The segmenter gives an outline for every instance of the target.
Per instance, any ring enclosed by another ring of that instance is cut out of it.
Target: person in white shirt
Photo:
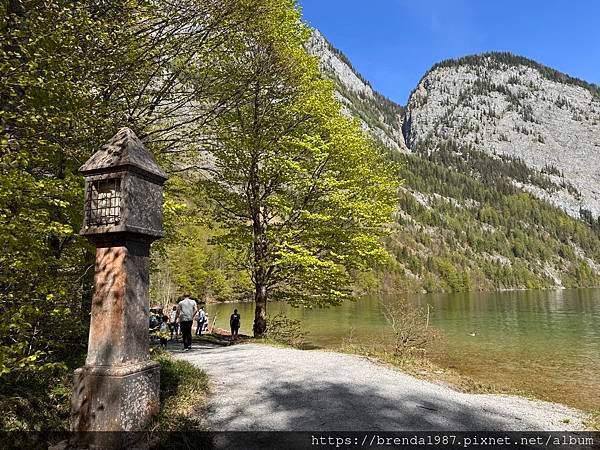
[[[189,294],[186,294],[182,300],[178,303],[176,316],[176,320],[179,320],[181,332],[183,337],[184,351],[190,350],[192,346],[192,336],[191,332],[193,319],[197,311],[197,303],[192,299],[191,299]]]
[[[202,306],[201,306],[196,316],[197,326],[196,331],[196,335],[201,335],[204,328],[204,324],[206,320],[206,314]]]

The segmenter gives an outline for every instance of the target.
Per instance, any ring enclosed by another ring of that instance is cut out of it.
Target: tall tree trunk
[[[267,292],[266,285],[256,283],[255,288],[255,316],[253,329],[254,337],[261,337],[266,331],[267,326],[266,319],[267,296]]]
[[[262,107],[260,77],[258,77],[254,85],[253,128],[255,142],[258,144],[252,156],[249,184],[249,203],[251,211],[253,230],[253,247],[254,257],[253,278],[255,289],[255,315],[253,329],[254,337],[262,337],[267,330],[266,312],[268,289],[268,266],[269,253],[267,232],[268,216],[265,201],[265,187],[260,175],[260,163],[264,150],[261,146],[261,136],[264,131],[260,120]]]
[[[255,289],[255,315],[253,329],[254,337],[260,337],[264,335],[267,329],[266,316],[268,273],[267,267],[268,253],[267,223],[265,206],[261,205],[259,184],[257,172],[258,172],[258,164],[253,164],[251,187],[252,202],[253,246],[254,259],[253,278]]]
[[[261,337],[266,331],[267,326],[266,321],[267,291],[267,285],[268,281],[266,263],[268,258],[266,221],[263,218],[259,207],[253,215],[254,249],[254,270],[253,277],[255,288],[255,316],[253,330],[255,337]]]

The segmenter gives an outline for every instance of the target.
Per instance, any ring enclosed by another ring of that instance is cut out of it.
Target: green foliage
[[[415,151],[429,160],[443,166],[450,166],[461,173],[475,176],[484,183],[495,187],[504,193],[510,193],[519,192],[516,187],[511,186],[510,180],[514,180],[524,184],[530,184],[551,192],[559,190],[559,186],[553,182],[546,176],[528,167],[522,159],[506,155],[495,155],[491,156],[474,148],[470,145],[460,146],[452,139],[437,139],[429,138],[416,142]]]
[[[541,173],[558,176],[558,177],[562,177],[563,175],[556,166],[549,164],[547,164],[542,168]]]
[[[441,143],[434,151],[426,152],[424,147],[418,147],[415,154],[401,156],[394,152],[389,155],[402,161],[402,178],[406,180],[406,191],[401,194],[399,204],[401,212],[398,216],[399,228],[385,244],[403,271],[407,269],[412,276],[400,276],[391,282],[386,268],[379,268],[379,279],[385,291],[401,290],[435,292],[523,288],[542,288],[554,286],[555,282],[548,274],[547,267],[553,267],[565,286],[598,286],[600,278],[577,253],[581,252],[593,261],[600,261],[600,240],[592,222],[589,226],[570,217],[558,209],[521,191],[511,183],[513,179],[551,188],[550,181],[525,166],[521,161],[508,158],[493,158],[468,148],[460,148],[451,143]],[[427,202],[417,200],[410,192],[415,192]],[[581,216],[590,219],[591,214],[583,212]]]
[[[240,94],[228,92],[215,72],[221,65],[213,64],[196,73],[202,81],[202,89],[196,92],[183,82],[188,60],[205,60],[207,55],[217,58],[236,30],[231,18],[234,11],[238,20],[247,19],[255,12],[236,1],[141,2],[130,0],[99,3],[94,1],[71,1],[2,0],[0,18],[0,202],[0,313],[4,319],[0,328],[0,387],[3,404],[18,404],[22,399],[37,398],[36,403],[53,405],[49,386],[59,385],[80,361],[86,345],[94,261],[93,249],[77,235],[82,223],[83,180],[76,170],[92,153],[122,126],[131,126],[168,168],[174,169],[168,156],[201,141],[188,125],[208,122]],[[50,418],[24,414],[18,427],[27,428],[54,426]],[[176,215],[177,205],[167,202],[166,215]],[[222,92],[217,105],[209,102],[215,91]],[[183,33],[193,22],[195,33]],[[211,259],[201,268],[210,268]]]
[[[336,90],[350,103],[344,102],[344,104],[351,112],[353,116],[358,118],[372,129],[382,129],[386,134],[389,139],[397,139],[396,137],[402,133],[400,117],[405,113],[404,108],[398,105],[375,91],[372,96],[361,92],[356,92],[347,88],[332,74],[328,74],[336,83]],[[376,135],[373,139],[380,140]]]
[[[166,238],[156,243],[154,247],[151,283],[151,297],[154,303],[167,307],[172,304],[185,293],[189,293],[195,298],[205,301],[220,301],[236,299],[249,299],[251,291],[251,284],[246,271],[240,262],[241,254],[223,246],[216,245],[212,242],[226,232],[215,219],[217,214],[202,190],[188,178],[177,176],[168,181],[165,208],[165,225],[167,232]]]
[[[590,225],[590,226],[600,237],[600,216],[596,217],[596,219],[593,218],[592,212],[584,208],[580,208],[580,216],[583,221]]]
[[[60,426],[50,413],[66,395],[57,396],[52,387],[64,386],[65,375],[78,363],[86,343],[90,277],[93,273],[93,252],[76,234],[81,225],[83,183],[76,170],[93,148],[101,143],[126,115],[121,105],[107,101],[108,76],[115,66],[127,61],[128,55],[118,51],[115,42],[129,34],[126,25],[131,17],[133,2],[114,2],[114,9],[96,10],[91,2],[47,2],[6,0],[1,2],[0,43],[0,191],[0,293],[0,368],[2,404],[11,412],[13,405],[21,405],[20,422],[14,420],[5,426],[28,429]]]
[[[52,384],[48,385],[32,382],[26,379],[21,380],[21,384],[18,388],[13,385],[4,385],[0,391],[0,405],[2,412],[0,419],[0,428],[4,431],[64,431],[69,429],[71,389],[71,376],[65,376],[61,371],[57,371],[51,377],[46,370],[40,374],[36,373],[30,375]]]
[[[247,95],[230,110],[219,116],[210,126],[214,132],[210,150],[215,160],[204,183],[209,197],[218,204],[225,232],[214,241],[245,254],[244,262],[251,275],[257,301],[265,304],[267,296],[297,305],[316,306],[335,304],[350,296],[348,269],[363,269],[386,255],[379,238],[387,232],[382,224],[389,220],[395,204],[397,180],[393,167],[375,149],[361,131],[357,123],[344,117],[334,99],[331,83],[319,73],[317,61],[306,53],[304,43],[308,35],[292,2],[265,1],[256,21],[246,24],[241,34],[242,42],[231,42],[232,46],[243,50],[233,54],[225,64],[232,75],[228,81],[232,91],[247,90]]]

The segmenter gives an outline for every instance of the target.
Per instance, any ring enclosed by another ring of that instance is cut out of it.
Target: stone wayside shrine
[[[97,246],[88,351],[85,365],[75,371],[72,404],[72,431],[140,431],[159,410],[159,365],[149,359],[149,258],[150,244],[163,236],[162,221],[163,186],[167,177],[131,129],[123,128],[81,167],[80,171],[85,177],[85,202],[83,226],[80,233]]]

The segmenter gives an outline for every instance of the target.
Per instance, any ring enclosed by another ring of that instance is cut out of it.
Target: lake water
[[[430,305],[430,324],[441,331],[442,336],[430,351],[429,356],[440,365],[454,369],[479,381],[491,383],[497,386],[533,393],[536,397],[567,404],[588,410],[600,409],[600,289],[576,289],[571,290],[422,295],[409,296],[410,301],[422,306]],[[327,309],[294,309],[285,304],[273,303],[268,305],[269,314],[281,313],[301,321],[311,343],[321,347],[336,347],[352,333],[353,339],[372,344],[379,339],[386,328],[379,298],[365,298]],[[254,305],[250,303],[208,304],[210,322],[217,315],[216,325],[228,330],[228,319],[234,307],[240,311],[242,318],[241,333],[251,334]]]

